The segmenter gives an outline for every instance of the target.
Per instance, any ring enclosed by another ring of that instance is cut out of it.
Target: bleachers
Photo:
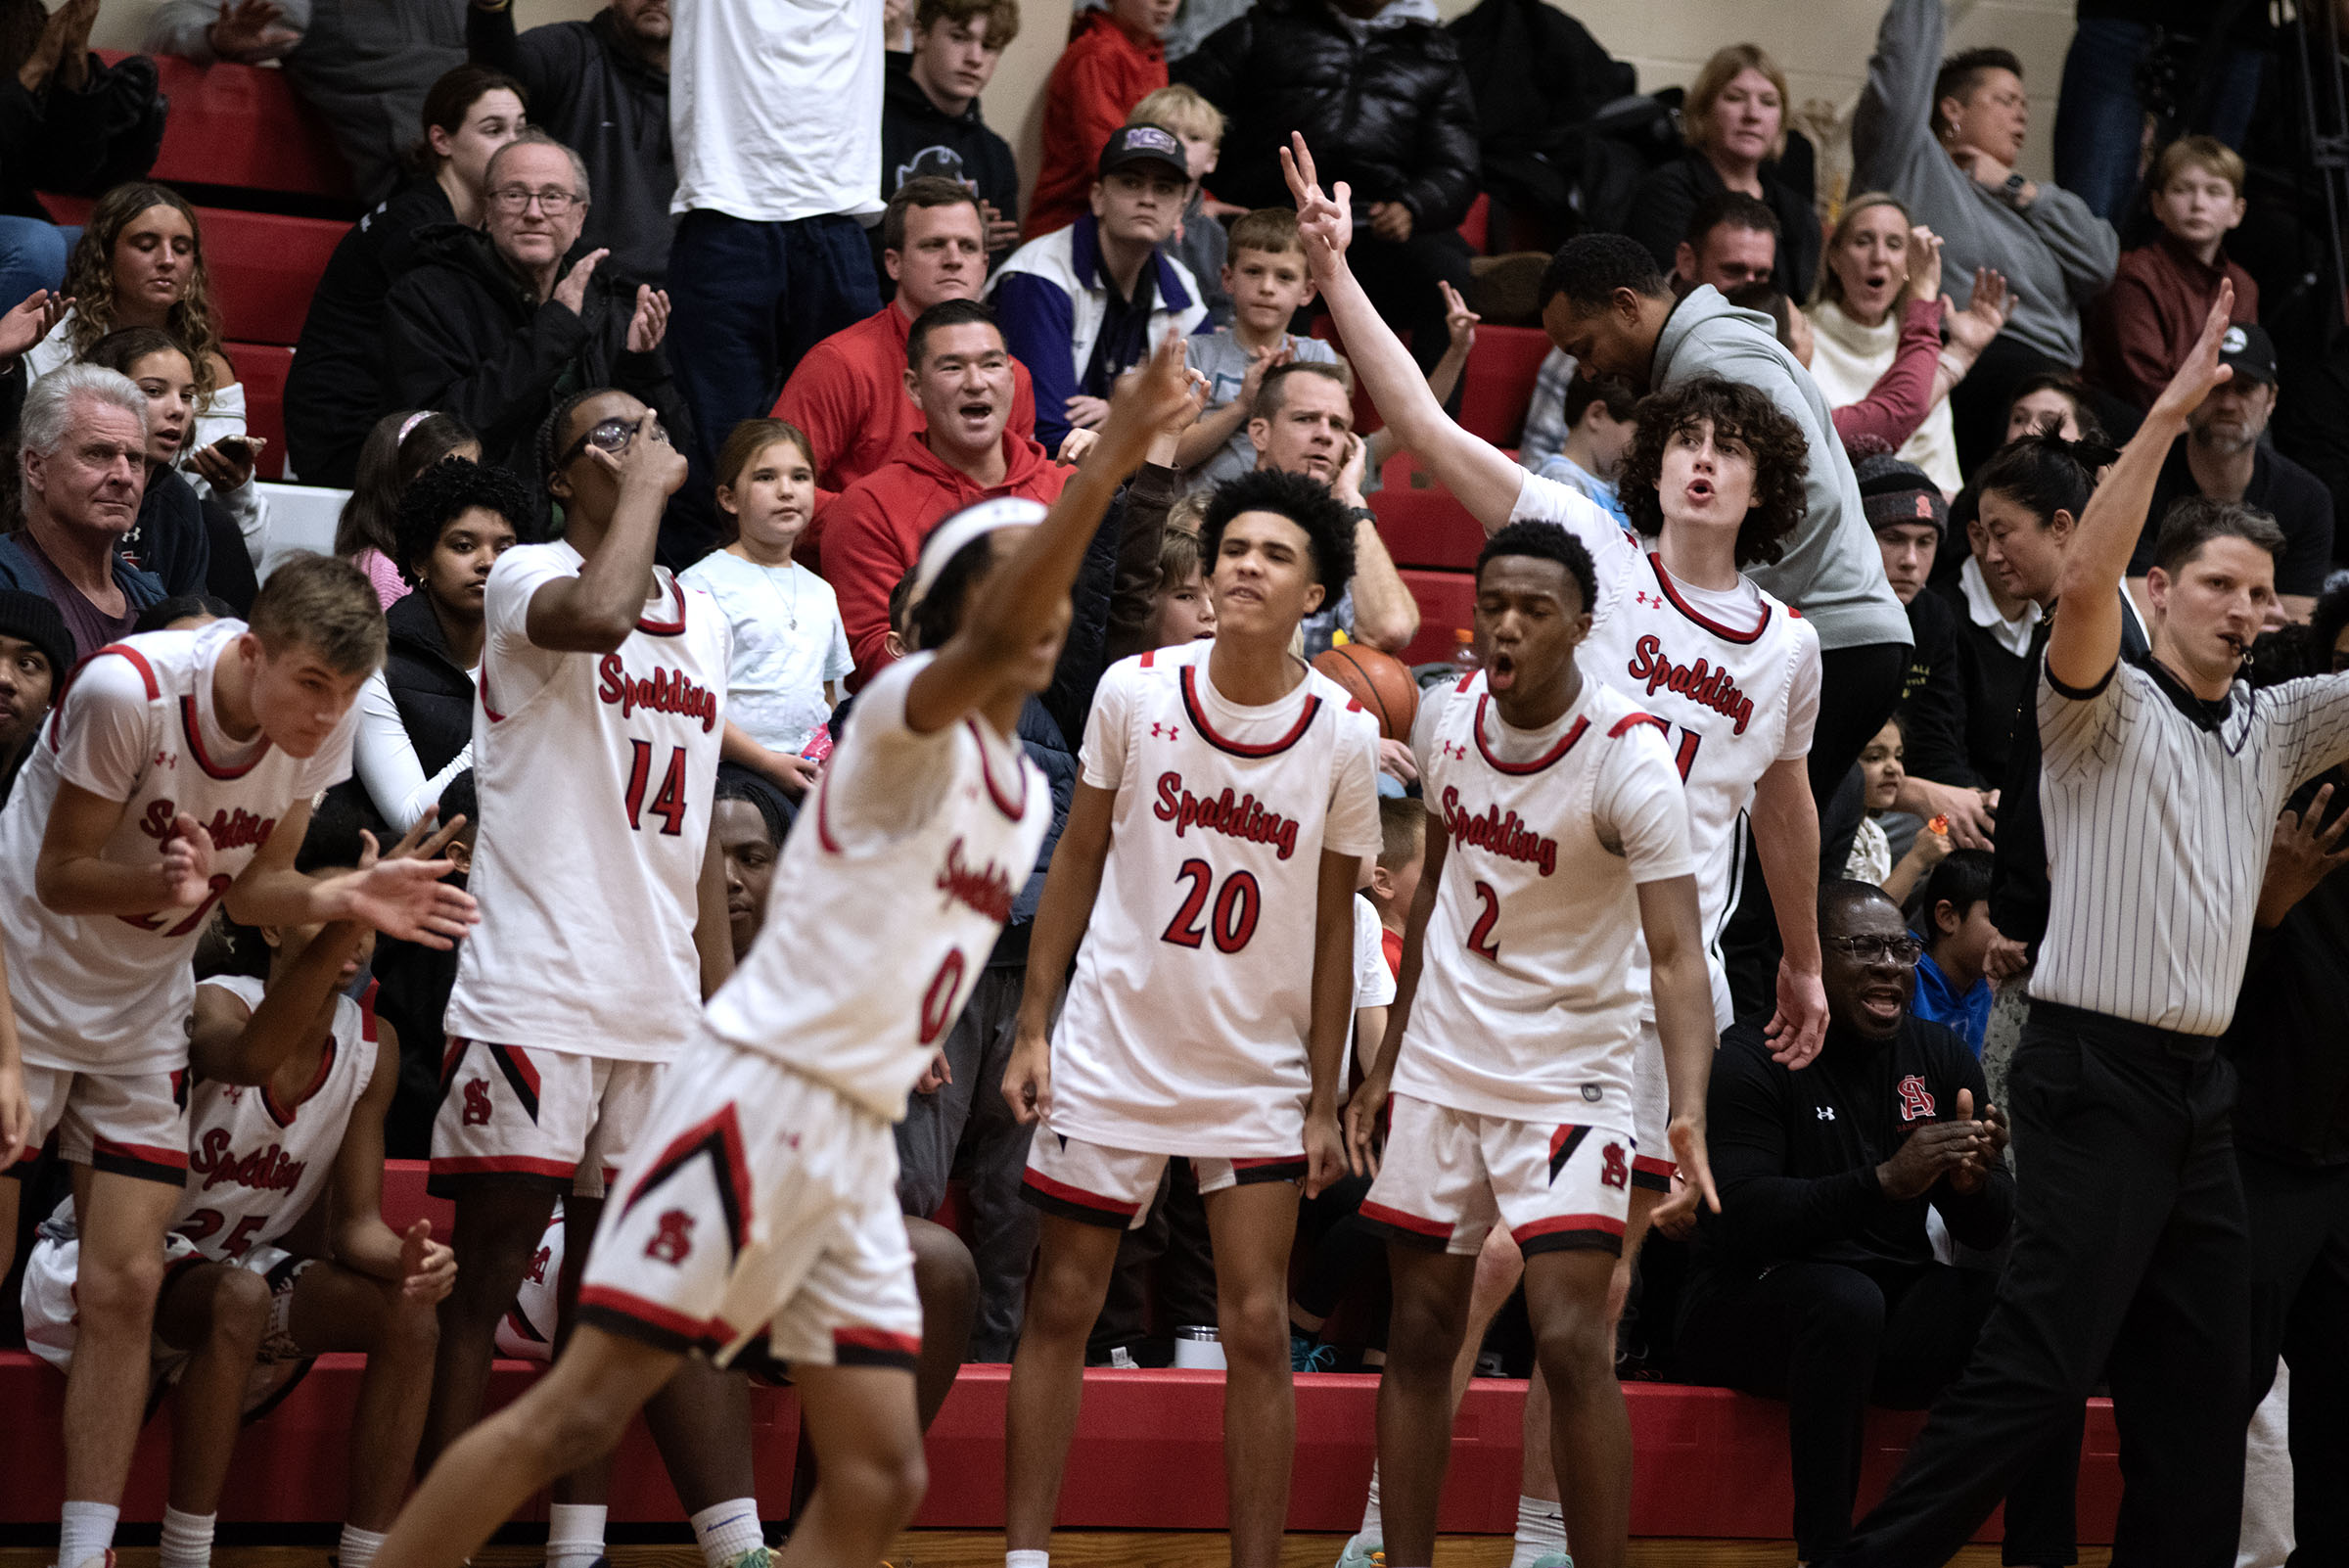
[[[355,206],[349,172],[325,123],[296,95],[282,70],[224,63],[204,67],[178,57],[153,55],[169,108],[162,144],[151,177],[169,184],[221,187],[279,197],[314,198]],[[99,51],[110,64],[124,57],[122,51]]]

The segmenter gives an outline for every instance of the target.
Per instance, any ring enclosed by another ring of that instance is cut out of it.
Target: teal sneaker
[[[1362,1539],[1359,1536],[1347,1543],[1336,1568],[1387,1568],[1382,1542]]]
[[[1573,1568],[1573,1560],[1568,1553],[1548,1553],[1536,1559],[1531,1568]]]

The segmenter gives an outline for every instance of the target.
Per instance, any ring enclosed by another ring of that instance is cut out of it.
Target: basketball
[[[1315,669],[1348,690],[1380,723],[1383,737],[1408,742],[1416,715],[1420,692],[1408,667],[1394,657],[1363,643],[1348,643],[1327,650],[1312,661]]]

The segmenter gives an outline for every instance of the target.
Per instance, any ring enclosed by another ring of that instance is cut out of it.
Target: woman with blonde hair
[[[1668,273],[1694,209],[1705,198],[1731,189],[1763,201],[1779,219],[1780,231],[1773,279],[1799,303],[1804,298],[1820,254],[1820,223],[1812,203],[1810,145],[1788,131],[1789,93],[1783,71],[1766,51],[1747,42],[1717,50],[1689,85],[1680,114],[1688,152],[1650,173],[1638,189],[1624,231],[1644,245]],[[1790,138],[1797,156],[1788,158]]]

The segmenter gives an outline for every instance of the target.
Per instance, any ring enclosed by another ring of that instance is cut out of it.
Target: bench
[[[223,62],[207,67],[179,57],[155,55],[161,85],[169,102],[163,140],[150,177],[169,184],[216,187],[356,204],[350,174],[325,121],[296,94],[284,70]],[[109,64],[124,59],[125,51],[98,51]]]

